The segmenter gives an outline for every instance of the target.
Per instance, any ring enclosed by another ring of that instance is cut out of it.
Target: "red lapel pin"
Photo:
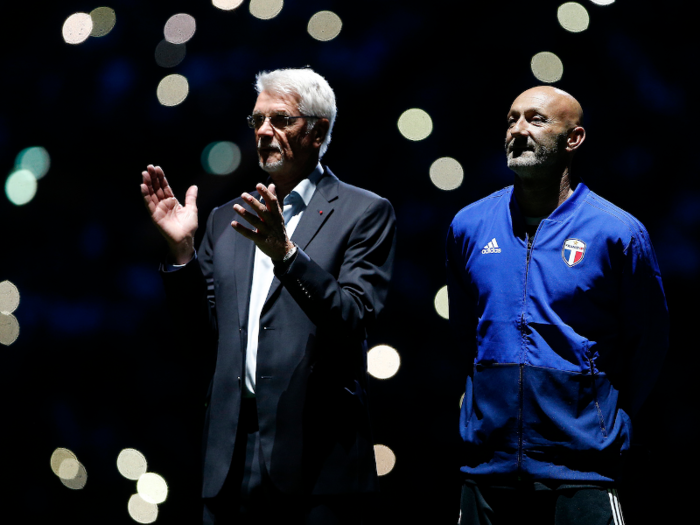
[[[319,214],[322,215],[323,213],[323,211],[321,210],[319,210]]]

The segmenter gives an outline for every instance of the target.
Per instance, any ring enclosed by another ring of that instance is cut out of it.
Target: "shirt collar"
[[[285,197],[285,202],[291,193],[296,193],[300,196],[304,203],[307,207],[314,193],[319,180],[323,176],[324,172],[323,168],[319,162],[313,172],[306,178],[297,184],[287,197]]]

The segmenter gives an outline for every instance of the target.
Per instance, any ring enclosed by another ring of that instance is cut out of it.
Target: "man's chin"
[[[284,160],[270,161],[266,162],[261,159],[259,161],[259,165],[261,169],[269,173],[273,173],[278,171],[282,168],[284,164]]]

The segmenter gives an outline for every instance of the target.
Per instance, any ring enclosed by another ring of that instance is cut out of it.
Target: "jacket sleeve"
[[[394,210],[386,199],[375,199],[359,217],[344,248],[343,260],[337,278],[316,263],[300,247],[292,264],[282,273],[275,269],[276,275],[305,313],[315,325],[360,340],[366,339],[368,329],[373,323],[384,306],[392,273],[396,239]]]
[[[621,292],[622,296],[622,309],[621,316],[623,325],[622,334],[627,364],[627,376],[625,397],[632,417],[638,412],[651,390],[659,375],[669,343],[669,328],[668,311],[657,260],[647,232],[640,225],[640,229],[632,238],[624,253],[624,261]]]
[[[207,343],[211,340],[216,341],[217,324],[216,319],[216,306],[214,293],[212,263],[213,253],[212,228],[215,208],[211,213],[207,221],[205,234],[195,259],[191,261],[185,266],[175,271],[165,272],[162,268],[160,273],[163,280],[168,306],[176,325],[185,338],[190,338],[200,344],[203,336]]]
[[[474,300],[467,285],[464,281],[465,267],[463,241],[455,237],[453,226],[449,228],[446,243],[446,266],[449,309],[449,323],[454,342],[454,347],[466,352],[467,363],[473,364],[476,348],[476,339],[475,330],[477,322]]]

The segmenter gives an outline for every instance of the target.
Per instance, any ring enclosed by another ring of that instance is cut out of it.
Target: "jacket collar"
[[[572,216],[587,197],[590,191],[583,181],[579,180],[577,186],[572,195],[568,198],[547,217],[542,220],[547,221],[564,222]],[[525,231],[525,221],[514,194],[514,189],[511,185],[510,190],[510,197],[509,206],[513,228],[516,233]]]

